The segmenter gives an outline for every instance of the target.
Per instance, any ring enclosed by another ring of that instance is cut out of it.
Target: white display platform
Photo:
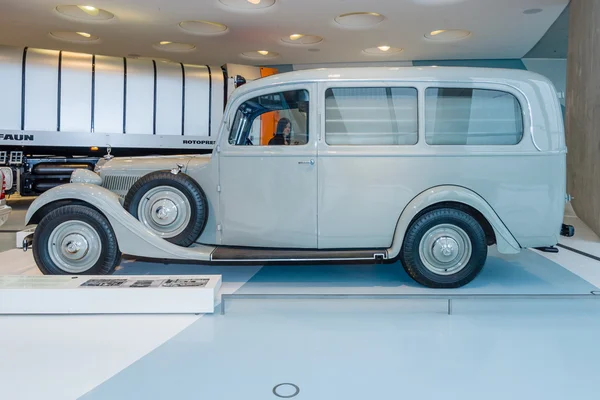
[[[141,275],[137,276],[117,275],[80,275],[76,276],[0,276],[0,314],[119,314],[214,313],[215,302],[222,282],[221,275]]]

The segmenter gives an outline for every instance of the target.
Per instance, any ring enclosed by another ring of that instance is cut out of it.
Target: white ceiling
[[[258,11],[237,11],[222,4],[217,0],[79,0],[0,0],[0,44],[58,49],[110,55],[125,56],[129,54],[166,58],[189,63],[216,64],[232,63],[261,65],[346,62],[460,59],[521,58],[536,44],[565,8],[570,0],[277,0],[274,6]],[[55,12],[55,7],[60,4],[90,5],[113,12],[117,17],[108,23],[83,23],[65,19]],[[381,13],[387,18],[375,27],[364,30],[347,30],[333,21],[338,14],[367,11]],[[225,24],[229,27],[228,33],[217,36],[198,36],[181,31],[178,22],[192,19],[213,21]],[[424,38],[425,33],[439,29],[466,29],[474,32],[468,39],[452,43],[433,43]],[[101,41],[91,44],[77,44],[59,41],[49,36],[48,32],[62,30],[83,31],[99,36]],[[294,33],[300,33],[323,36],[325,40],[319,44],[306,47],[285,45],[280,38]],[[188,53],[169,53],[153,48],[153,44],[163,40],[196,44],[196,49]],[[384,57],[363,55],[362,49],[384,44],[405,49],[402,53]],[[243,52],[264,49],[280,53],[279,58],[267,60],[249,60],[238,56]],[[542,12],[531,15],[522,14],[525,9],[542,8]],[[316,47],[318,52],[307,50]]]

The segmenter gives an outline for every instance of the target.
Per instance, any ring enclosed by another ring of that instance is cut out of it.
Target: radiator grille
[[[125,196],[131,187],[139,178],[139,176],[114,176],[110,175],[108,176],[104,176],[102,182],[102,186],[107,189],[117,194],[121,197]]]

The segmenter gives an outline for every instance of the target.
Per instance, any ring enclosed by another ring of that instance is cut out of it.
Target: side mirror
[[[236,88],[245,84],[246,84],[246,81],[244,77],[240,75],[236,75],[234,78],[234,84],[235,88]]]

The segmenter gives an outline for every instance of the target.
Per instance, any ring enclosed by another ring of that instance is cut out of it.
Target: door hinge
[[[218,224],[217,226],[217,230],[220,231],[222,231],[222,227],[221,224]]]
[[[218,185],[217,188],[217,192],[221,192],[221,185]]]
[[[220,145],[217,145],[216,148],[217,153],[220,153]]]

